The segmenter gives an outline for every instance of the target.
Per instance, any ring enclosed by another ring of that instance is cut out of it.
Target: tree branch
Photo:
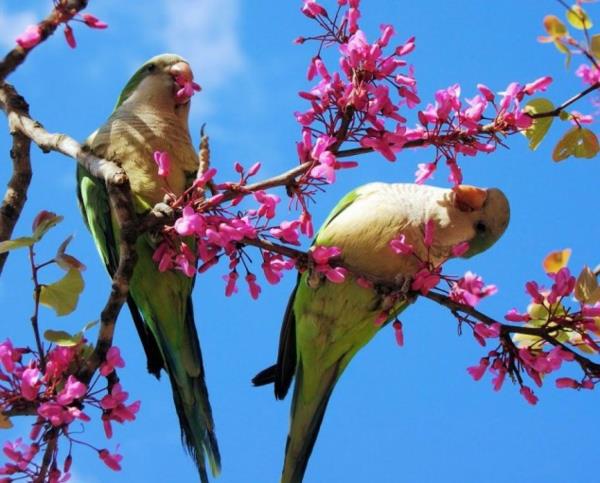
[[[0,209],[0,241],[5,241],[11,238],[14,228],[19,219],[27,198],[27,193],[32,177],[32,172],[30,158],[30,149],[31,141],[24,135],[17,131],[13,131],[11,126],[13,142],[10,154],[13,164],[13,171],[6,190]],[[0,273],[1,275],[9,253],[8,251],[0,255]]]

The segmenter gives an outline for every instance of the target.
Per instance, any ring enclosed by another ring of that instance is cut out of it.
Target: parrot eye
[[[479,221],[474,225],[475,230],[478,234],[482,234],[486,232],[487,231],[487,227],[485,223],[481,221]]]
[[[152,73],[153,72],[156,70],[156,65],[152,63],[149,63],[146,68],[148,72]]]

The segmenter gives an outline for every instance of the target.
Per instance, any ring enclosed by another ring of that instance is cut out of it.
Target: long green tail
[[[171,351],[168,343],[163,338],[157,339],[164,355],[166,368],[172,388],[174,402],[180,425],[183,441],[187,449],[194,459],[203,483],[208,482],[206,466],[206,457],[209,462],[213,476],[218,476],[221,468],[220,455],[214,429],[214,423],[205,378],[202,356],[198,337],[194,321],[191,299],[189,298],[185,325],[187,345],[183,352],[193,352],[196,363],[193,373],[186,365],[183,358],[175,352]]]
[[[318,385],[310,395],[306,393],[306,383],[301,359],[297,367],[296,380],[291,409],[291,424],[286,444],[284,465],[281,479],[281,483],[301,483],[308,464],[309,459],[316,441],[331,394],[340,374],[340,363],[329,368],[325,373],[321,374]]]

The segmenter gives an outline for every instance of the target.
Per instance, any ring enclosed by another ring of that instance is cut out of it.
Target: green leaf
[[[10,250],[16,249],[17,248],[28,247],[34,244],[37,240],[31,237],[22,237],[11,240],[7,240],[0,243],[0,253],[4,253]]]
[[[34,220],[33,225],[34,232],[32,236],[37,242],[44,236],[47,231],[56,225],[63,220],[63,217],[55,214],[54,212],[43,211],[38,214]]]
[[[600,300],[600,288],[596,277],[589,267],[585,266],[577,278],[574,295],[579,302],[589,304],[594,304]]]
[[[558,162],[562,161],[570,156],[574,156],[578,158],[591,158],[597,155],[600,150],[600,146],[596,135],[587,128],[573,127],[563,136],[554,149],[552,156],[554,161]]]
[[[84,282],[81,273],[75,269],[71,269],[59,281],[49,285],[43,285],[41,288],[40,299],[40,303],[46,306],[53,308],[58,316],[66,315],[70,313],[76,308],[79,296],[84,287]]]
[[[554,117],[548,117],[533,119],[533,123],[524,133],[529,140],[529,148],[535,151],[547,133],[553,121]],[[529,100],[525,107],[525,111],[530,114],[535,114],[549,112],[555,109],[552,102],[543,98]]]
[[[49,341],[59,346],[66,347],[71,347],[77,345],[81,341],[82,337],[80,333],[72,335],[65,331],[59,330],[53,330],[49,329],[44,332],[44,338]]]
[[[566,12],[566,17],[569,23],[575,28],[581,30],[589,30],[593,25],[592,21],[582,7],[578,5],[574,5]]]
[[[592,36],[590,44],[591,51],[594,56],[599,59],[600,59],[600,34],[595,34],[597,35]]]

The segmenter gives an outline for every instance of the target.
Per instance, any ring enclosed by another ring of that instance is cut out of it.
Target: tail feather
[[[214,430],[214,423],[207,389],[200,345],[193,317],[193,308],[189,299],[186,317],[184,343],[189,345],[186,349],[192,353],[198,369],[195,374],[190,374],[190,370],[186,367],[181,354],[169,352],[169,345],[159,337],[158,341],[164,355],[166,368],[172,388],[174,402],[180,425],[184,445],[195,461],[202,483],[208,483],[206,464],[207,458],[210,465],[213,476],[218,476],[221,469],[220,453]]]
[[[330,397],[340,374],[340,362],[329,368],[319,379],[317,391],[309,397],[304,397],[305,384],[302,363],[300,359],[298,366],[291,410],[291,425],[286,444],[284,465],[282,474],[281,483],[301,483],[311,454],[319,432]]]
[[[253,377],[251,381],[254,386],[262,386],[270,384],[275,383],[276,377],[277,365],[275,364],[261,371]]]

